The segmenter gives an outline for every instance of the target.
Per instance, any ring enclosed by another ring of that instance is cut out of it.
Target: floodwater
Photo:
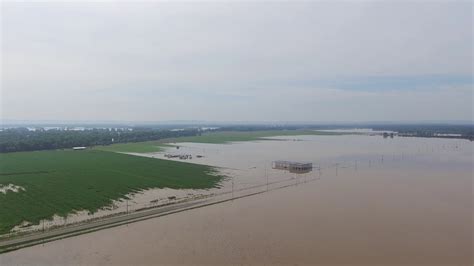
[[[180,149],[170,148],[165,152],[146,156],[163,157],[165,153],[190,154],[194,157],[189,162],[219,166],[221,172],[230,176],[217,191],[228,191],[253,187],[264,190],[270,187],[270,192],[228,202],[48,243],[0,255],[0,265],[103,264],[281,264],[418,265],[473,265],[473,237],[473,143],[465,140],[410,138],[383,138],[379,136],[348,135],[344,136],[307,136],[281,137],[274,140],[223,144],[179,143]],[[313,171],[304,175],[270,168],[273,160],[309,161],[313,163]],[[289,183],[294,186],[274,190],[279,186],[278,182]]]

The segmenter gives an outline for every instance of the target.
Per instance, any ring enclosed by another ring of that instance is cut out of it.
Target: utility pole
[[[234,178],[232,175],[232,199],[234,199]]]
[[[265,172],[266,182],[267,183],[266,188],[267,193],[268,191],[269,182],[266,168],[266,165],[264,165]]]
[[[128,215],[128,198],[126,201],[126,212]]]

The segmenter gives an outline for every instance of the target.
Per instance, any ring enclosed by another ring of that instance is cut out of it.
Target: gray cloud
[[[4,3],[2,9],[2,117],[9,119],[112,120],[174,120],[178,119],[223,120],[437,120],[441,119],[472,120],[472,2],[382,1],[377,2],[349,2],[251,3],[247,2],[211,3]]]

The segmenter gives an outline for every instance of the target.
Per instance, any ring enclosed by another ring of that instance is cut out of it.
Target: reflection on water
[[[299,174],[304,174],[312,172],[312,169],[290,169],[288,170],[290,173]]]

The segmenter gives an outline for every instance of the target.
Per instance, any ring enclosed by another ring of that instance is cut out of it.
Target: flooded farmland
[[[379,136],[345,135],[341,136],[311,136],[275,137],[270,140],[224,144],[178,143],[179,149],[172,147],[163,152],[141,155],[166,159],[165,154],[188,154],[192,156],[187,162],[217,166],[220,172],[228,176],[220,188],[206,191],[212,193],[243,191],[247,188],[269,192],[228,202],[48,243],[0,255],[0,264],[61,264],[221,264],[225,263],[340,264],[380,265],[389,264],[472,265],[473,216],[472,211],[473,175],[473,143],[465,140],[422,138],[383,138]],[[272,168],[272,162],[278,160],[311,162],[314,168],[311,172],[300,174]],[[276,190],[282,183],[292,186]],[[181,160],[177,157],[170,160]]]

